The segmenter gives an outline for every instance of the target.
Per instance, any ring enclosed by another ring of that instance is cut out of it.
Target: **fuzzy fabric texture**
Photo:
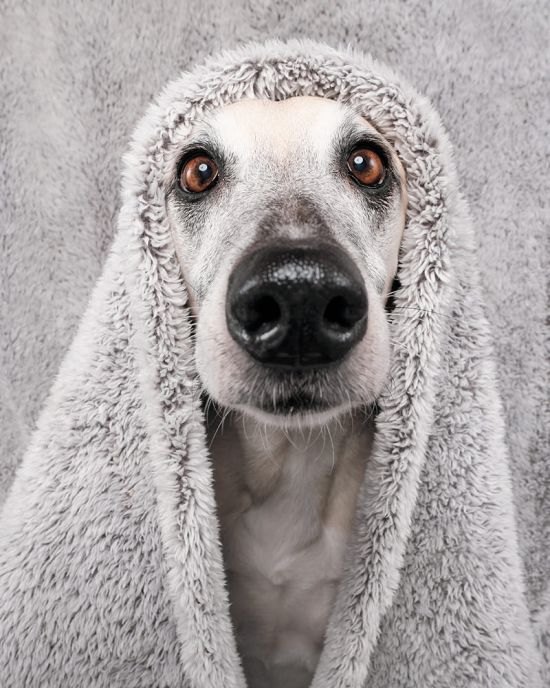
[[[298,3],[287,0],[187,0],[183,3],[121,0],[109,6],[84,0],[0,0],[0,397],[0,503],[5,498],[56,373],[70,343],[110,247],[120,202],[119,185],[121,157],[139,115],[166,81],[220,47],[231,47],[244,40],[274,37],[311,37],[336,45],[344,43],[364,49],[395,68],[430,98],[441,114],[453,142],[460,183],[473,215],[487,314],[493,330],[516,507],[519,542],[525,573],[530,614],[542,637],[550,627],[550,489],[548,459],[550,408],[548,301],[548,228],[550,224],[548,94],[550,12],[547,0],[465,0],[444,3],[433,0],[304,0]]]
[[[126,159],[118,232],[99,281],[50,394],[0,516],[0,683],[4,686],[178,686],[223,688],[245,686],[231,624],[197,373],[195,369],[185,286],[176,258],[165,208],[164,177],[193,120],[205,109],[248,97],[280,99],[296,95],[319,95],[361,105],[366,115],[394,145],[407,170],[409,206],[399,265],[400,287],[391,326],[394,349],[390,383],[381,398],[373,451],[361,490],[353,536],[312,688],[433,686],[542,687],[542,612],[535,618],[528,605],[506,444],[505,417],[501,403],[471,220],[459,189],[449,142],[433,106],[388,69],[362,53],[306,42],[253,44],[218,56],[169,84],[138,126]]]
[[[300,2],[257,0],[188,0],[184,3],[120,0],[110,6],[78,0],[0,0],[0,248],[0,503],[5,498],[56,373],[70,343],[111,244],[120,202],[119,185],[121,157],[138,116],[170,77],[193,66],[219,47],[231,47],[244,40],[277,37],[312,37],[334,45],[350,43],[391,64],[435,104],[452,138],[461,187],[470,204],[481,271],[483,297],[493,332],[517,518],[516,522],[531,620],[550,663],[550,489],[548,448],[550,428],[548,294],[548,228],[550,224],[548,94],[550,13],[547,0],[459,0],[443,3],[433,0],[306,0]]]

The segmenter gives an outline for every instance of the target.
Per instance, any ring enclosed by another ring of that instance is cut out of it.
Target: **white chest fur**
[[[312,432],[295,433],[288,439],[280,430],[259,430],[250,419],[232,424],[213,440],[216,494],[232,614],[239,649],[250,688],[305,688],[309,685],[321,651],[327,622],[343,567],[343,559],[355,509],[356,499],[370,447],[370,426],[354,420],[356,430],[352,432],[351,421]]]

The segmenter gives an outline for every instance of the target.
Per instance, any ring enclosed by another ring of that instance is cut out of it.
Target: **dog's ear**
[[[391,289],[388,295],[385,306],[386,312],[390,313],[394,310],[395,306],[394,295],[399,288],[400,290],[401,284],[397,275],[396,275],[393,280]]]

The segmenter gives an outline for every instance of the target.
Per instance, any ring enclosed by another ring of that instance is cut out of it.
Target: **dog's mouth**
[[[256,383],[248,388],[247,392],[241,395],[234,407],[238,410],[252,416],[265,423],[273,425],[315,425],[359,407],[369,407],[374,400],[359,400],[339,376],[338,370],[315,369],[301,372],[264,371]]]

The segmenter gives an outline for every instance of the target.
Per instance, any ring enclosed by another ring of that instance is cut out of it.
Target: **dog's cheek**
[[[198,374],[203,386],[210,396],[223,406],[232,406],[236,403],[238,393],[242,386],[241,376],[243,366],[239,364],[241,356],[237,346],[230,336],[226,326],[225,313],[225,290],[220,280],[213,285],[202,304],[196,330],[195,361]]]
[[[211,333],[201,337],[198,333],[196,343],[195,358],[197,371],[203,387],[210,396],[216,401],[223,406],[231,405],[228,392],[231,388],[228,384],[231,374],[231,369],[224,364],[226,358],[222,348],[216,346],[216,340]],[[223,377],[222,370],[224,371]]]
[[[371,401],[378,397],[386,383],[390,365],[390,342],[389,329],[383,306],[379,297],[369,300],[369,311],[367,331],[363,341],[358,348],[357,366],[358,370],[353,372],[362,388],[360,392],[364,399]]]

